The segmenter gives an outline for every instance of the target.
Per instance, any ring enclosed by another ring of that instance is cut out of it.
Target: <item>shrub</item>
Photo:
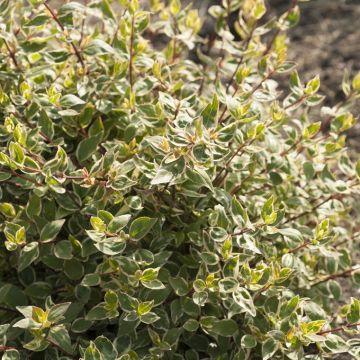
[[[360,93],[360,75],[343,78],[344,100],[333,107],[322,107],[323,124],[330,124],[329,132],[322,132],[317,110],[324,97],[318,93],[320,82],[318,75],[304,85],[295,69],[295,64],[287,59],[286,31],[299,21],[298,1],[291,1],[288,10],[277,19],[268,17],[263,0],[229,0],[208,10],[214,19],[215,39],[198,37],[202,25],[197,11],[174,0],[165,6],[161,0],[151,0],[151,11],[141,9],[136,1],[93,0],[86,3],[66,2],[58,9],[48,1],[0,1],[1,18],[0,99],[1,110],[0,147],[1,217],[0,348],[3,360],[77,358],[86,360],[137,359],[318,359],[344,352],[359,358],[360,344],[356,337],[360,316],[359,300],[343,293],[341,278],[350,277],[354,287],[360,284],[360,272],[353,261],[350,244],[360,232],[357,223],[360,165],[348,157],[344,132],[356,122],[349,108]],[[238,18],[230,32],[228,20],[236,14]],[[284,86],[285,79],[290,78],[290,87]]]

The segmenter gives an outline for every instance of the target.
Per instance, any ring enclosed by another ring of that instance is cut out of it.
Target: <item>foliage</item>
[[[352,258],[351,243],[359,233],[356,198],[359,193],[360,164],[348,157],[344,132],[356,122],[349,109],[360,93],[360,74],[353,79],[346,75],[343,82],[344,100],[333,107],[322,107],[321,122],[317,110],[324,97],[319,94],[320,81],[318,75],[304,84],[288,57],[286,31],[299,21],[299,6],[295,0],[278,19],[268,16],[263,0],[229,0],[209,11],[214,20],[215,37],[200,37],[201,21],[197,11],[176,1],[151,0],[151,9],[141,9],[136,1],[90,0],[86,5],[65,1],[58,10],[51,2],[4,0],[0,2],[0,85],[0,151],[1,213],[0,350],[3,360],[79,358],[86,360],[139,359],[321,359],[345,352],[360,359],[360,344],[356,337],[360,315],[359,300],[343,293],[340,278],[349,277],[356,288],[360,282],[360,273]],[[238,21],[229,26],[234,14]],[[291,86],[283,86],[288,77]]]

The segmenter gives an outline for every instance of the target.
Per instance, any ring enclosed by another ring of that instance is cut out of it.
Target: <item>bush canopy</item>
[[[349,108],[360,95],[360,75],[343,77],[343,100],[333,106],[321,106],[324,96],[319,93],[320,81],[318,76],[303,82],[296,71],[296,64],[287,59],[287,30],[297,24],[300,14],[297,0],[289,1],[289,8],[277,18],[266,12],[264,0],[229,0],[208,9],[213,22],[213,33],[200,37],[202,22],[197,10],[178,1],[151,0],[142,9],[136,0],[90,0],[83,3],[63,1],[60,7],[49,1],[1,0],[0,9],[0,350],[3,360],[36,359],[130,360],[143,359],[237,359],[313,359],[334,358],[341,352],[360,358],[359,322],[360,303],[348,292],[350,280],[356,288],[360,283],[360,272],[350,246],[359,234],[358,209],[360,162],[348,155],[344,133],[356,123]]]

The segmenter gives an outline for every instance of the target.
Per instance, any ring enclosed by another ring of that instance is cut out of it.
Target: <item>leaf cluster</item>
[[[91,0],[83,2],[64,1],[58,8],[49,1],[1,0],[0,7],[0,350],[3,360],[40,359],[126,360],[149,359],[189,360],[206,359],[313,359],[334,358],[341,352],[360,359],[359,327],[360,301],[343,293],[342,277],[359,287],[360,271],[350,247],[360,232],[358,221],[360,164],[347,153],[345,133],[356,122],[350,108],[360,96],[360,75],[345,75],[343,83],[344,100],[332,107],[324,107],[318,75],[304,82],[287,56],[287,31],[299,21],[301,3],[292,0],[284,13],[272,18],[267,14],[264,0],[228,0],[209,9],[214,25],[214,37],[200,36],[202,21],[197,10],[178,1],[151,0],[143,9],[137,0]],[[232,16],[238,18],[234,26],[229,26]]]

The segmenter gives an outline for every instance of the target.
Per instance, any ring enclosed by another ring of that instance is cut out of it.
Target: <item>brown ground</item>
[[[299,25],[291,31],[292,43],[290,47],[290,57],[299,64],[299,72],[304,80],[307,80],[316,74],[320,73],[322,83],[321,90],[327,97],[324,105],[333,105],[342,98],[341,84],[344,70],[348,69],[352,75],[360,71],[360,0],[313,0],[313,1],[301,4],[301,20]],[[357,151],[360,147],[360,124],[348,132],[349,146]],[[355,116],[360,116],[360,100],[353,112]],[[280,1],[268,0],[273,4]]]
[[[339,98],[339,86],[341,83],[343,72],[345,68],[360,71],[360,1],[324,0],[315,0],[311,2],[301,4],[302,14],[301,20],[299,24],[292,32],[292,37],[291,56],[299,63],[302,74],[309,77],[317,73],[321,74],[323,92],[332,99]]]

